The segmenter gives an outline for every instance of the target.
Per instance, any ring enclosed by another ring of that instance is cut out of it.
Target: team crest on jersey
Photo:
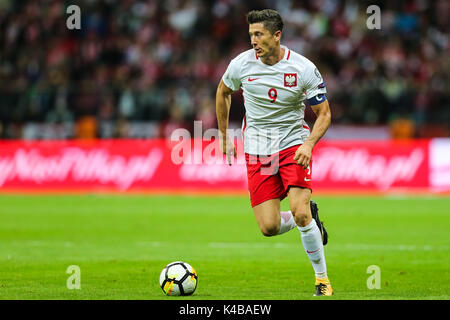
[[[284,86],[287,87],[296,87],[297,85],[297,74],[295,73],[285,73],[284,76]]]

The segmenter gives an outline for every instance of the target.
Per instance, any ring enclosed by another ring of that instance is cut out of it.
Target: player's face
[[[263,58],[272,55],[274,51],[280,43],[280,37],[282,32],[278,31],[273,34],[268,30],[264,28],[264,23],[254,23],[249,25],[249,33],[251,44],[255,51],[258,56]]]

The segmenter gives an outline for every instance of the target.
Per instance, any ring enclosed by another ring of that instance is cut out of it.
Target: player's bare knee
[[[299,207],[295,207],[291,208],[291,212],[292,211],[294,215],[294,219],[297,225],[303,227],[307,225],[311,219],[311,215],[306,206],[297,206]]]
[[[268,224],[260,226],[261,233],[266,237],[269,237],[277,235],[279,231],[280,227],[279,225],[275,224]]]
[[[306,213],[299,213],[294,216],[295,221],[298,226],[303,227],[309,224],[310,219],[309,215],[305,212]]]
[[[305,194],[304,196],[303,194],[298,198],[297,197],[296,201],[291,202],[291,211],[294,215],[294,219],[297,225],[302,227],[306,226],[309,223],[311,219],[310,204],[310,199],[309,195]]]

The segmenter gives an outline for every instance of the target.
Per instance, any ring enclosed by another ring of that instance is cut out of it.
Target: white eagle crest
[[[293,86],[296,80],[296,77],[293,75],[286,75],[285,80],[287,84],[287,85],[292,86]]]

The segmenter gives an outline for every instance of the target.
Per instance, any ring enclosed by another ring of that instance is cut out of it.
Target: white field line
[[[342,245],[334,245],[332,249],[345,250],[383,250],[406,251],[446,251],[450,249],[450,247],[443,245],[437,246],[425,245],[421,246],[413,245],[406,245],[402,244],[390,245],[364,244],[349,243]],[[210,242],[205,244],[200,243],[200,245],[205,245],[212,248],[225,249],[243,248],[254,249],[283,248],[287,249],[300,247],[302,243],[287,243],[277,242],[273,243],[255,242]],[[156,247],[163,247],[168,246],[173,247],[175,243],[169,242],[159,242],[156,241],[152,242],[136,242],[137,245]]]
[[[330,250],[343,250],[368,251],[372,250],[395,251],[450,251],[450,246],[444,245],[417,245],[395,244],[390,245],[384,244],[345,243],[347,244],[334,244],[324,247]],[[220,249],[290,249],[302,247],[301,241],[289,243],[283,242],[266,242],[262,241],[260,242],[191,242],[185,244],[194,247],[205,247]],[[89,246],[96,244],[84,241],[80,242],[68,241],[39,241],[33,240],[21,241],[15,240],[8,243],[7,242],[1,243],[3,248],[10,246],[18,247],[66,247]],[[123,245],[129,245],[158,248],[175,247],[181,247],[183,244],[167,241],[140,241],[128,243],[124,240]],[[107,245],[107,242],[103,242],[102,245]]]

